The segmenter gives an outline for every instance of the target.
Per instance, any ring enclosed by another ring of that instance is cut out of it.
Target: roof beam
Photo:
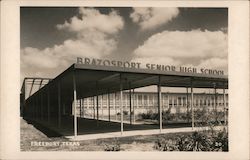
[[[35,80],[36,79],[33,79],[32,84],[30,89],[29,96],[31,95],[33,87]]]
[[[109,76],[103,78],[97,81],[100,82],[104,82],[109,80],[113,78],[119,77],[120,74],[118,73],[114,73],[116,74],[113,74]]]

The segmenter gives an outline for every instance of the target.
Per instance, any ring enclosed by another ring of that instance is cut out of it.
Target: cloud
[[[140,62],[144,64],[148,63],[163,64],[167,64],[176,65],[176,66],[181,64],[181,61],[176,60],[170,57],[166,57],[162,56],[164,57],[158,56],[154,56],[150,57],[137,57],[133,59],[133,61],[138,62]]]
[[[134,60],[139,60],[144,63],[151,62],[149,63],[166,64],[187,66],[204,67],[218,69],[227,69],[227,56],[228,52],[227,41],[228,38],[226,34],[221,31],[210,31],[193,30],[189,31],[164,31],[151,36],[140,46],[134,51]]]
[[[122,17],[117,14],[119,13],[112,11],[108,14],[101,14],[98,10],[91,8],[79,8],[79,17],[75,16],[71,18],[69,22],[67,21],[63,24],[56,25],[57,29],[68,32],[72,32],[76,34],[76,36],[66,40],[60,45],[54,45],[53,47],[42,49],[41,50],[36,48],[28,47],[21,49],[21,63],[22,77],[27,76],[34,76],[49,77],[53,78],[65,69],[70,65],[74,63],[77,56],[84,57],[100,58],[108,55],[112,53],[117,47],[117,34],[123,27],[124,23]]]
[[[116,33],[123,28],[124,23],[122,17],[118,15],[116,11],[112,10],[109,14],[101,14],[98,10],[87,8],[81,8],[79,9],[80,19],[76,16],[72,17],[69,22],[67,21],[66,20],[64,24],[59,24],[56,26],[57,28],[62,30],[62,29],[77,33],[81,35],[81,33],[85,33],[87,31],[98,31],[103,33],[112,34]]]
[[[130,14],[130,18],[131,16],[133,22],[138,24],[142,30],[147,30],[155,28],[167,23],[177,16],[179,13],[179,12],[178,8],[162,8],[158,7],[152,8],[154,7],[150,7],[146,8],[133,8],[133,12]]]
[[[202,62],[196,67],[201,68],[211,68],[211,65],[213,69],[218,69],[227,70],[228,64],[228,63],[227,59],[223,58],[225,59],[216,57],[215,58],[211,58],[200,61]]]

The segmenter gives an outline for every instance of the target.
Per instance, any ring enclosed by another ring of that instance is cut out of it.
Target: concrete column
[[[136,107],[139,108],[139,103],[138,92],[136,95]]]
[[[77,95],[76,86],[75,73],[73,73],[73,89],[74,95],[73,93],[74,97],[74,136],[76,139],[77,133],[77,120],[76,111],[77,105],[76,107],[77,103],[76,104],[77,100]]]
[[[143,110],[145,106],[144,103],[144,95],[142,95],[142,106]]]
[[[96,103],[95,99],[96,99],[94,95],[93,97],[93,117],[95,120],[95,111]]]
[[[176,106],[175,105],[174,101],[176,97],[174,94],[172,97],[172,107]]]
[[[186,98],[187,112],[187,121],[189,124],[189,116],[188,118],[189,110],[189,98],[188,94],[189,96],[188,90],[188,86],[186,89]]]
[[[97,116],[97,120],[99,120],[99,98],[97,94],[96,99],[96,106]]]
[[[162,94],[162,99],[161,97],[162,101],[162,110],[164,111],[165,106],[164,103],[165,103],[164,98],[164,94]]]
[[[159,81],[157,86],[158,98],[158,106],[159,120],[160,130],[160,134],[162,131],[162,98],[161,87],[161,83],[160,85],[161,81],[160,77],[159,75],[159,80],[157,81]]]
[[[181,99],[181,107],[184,107],[184,100],[182,96]]]
[[[147,106],[148,108],[147,109],[151,108],[150,107],[150,101],[149,100],[150,96],[148,92],[147,97]]]
[[[135,99],[134,88],[132,94],[132,98],[133,102],[132,100],[133,110],[133,122],[135,125]]]
[[[82,100],[82,104],[81,109],[82,107],[81,115],[84,119],[85,107],[84,103],[84,99],[84,98],[80,100]]]
[[[101,113],[102,111],[101,117],[103,120],[103,95],[101,95],[100,98],[101,98],[100,103]]]
[[[170,100],[169,91],[167,94],[167,105],[168,109],[170,107],[169,100]]]
[[[191,79],[191,105],[192,119],[192,131],[194,128],[194,107],[193,109],[194,105],[194,101],[193,88],[193,83]]]
[[[178,103],[179,99],[178,94],[176,97],[176,113],[179,113],[179,101]]]
[[[227,123],[227,119],[226,110],[226,98],[225,89],[225,85],[224,83],[223,92],[223,100],[224,114],[224,125],[228,124]]]
[[[117,114],[116,99],[116,93],[114,93],[114,105],[115,113],[116,121],[118,119]]]
[[[122,92],[123,88],[121,77],[120,78],[120,109],[121,123],[121,136],[123,133],[123,90]]]
[[[217,95],[216,91],[217,92],[216,88],[216,84],[214,84],[214,102],[215,116],[215,121],[219,120],[218,119],[217,114],[217,96],[216,93]]]
[[[81,116],[82,112],[82,99],[79,99],[79,108],[80,112],[79,110],[80,114],[79,112],[80,119],[82,115]]]
[[[110,93],[108,93],[107,101],[108,105],[107,104],[108,110],[108,120],[110,121],[111,120],[110,117]]]
[[[129,103],[130,117],[130,126],[132,123],[132,113],[131,115],[132,111],[132,100],[131,89],[129,89]]]
[[[152,106],[154,109],[154,100],[155,102],[154,98],[154,94],[151,96],[153,96],[152,99]]]

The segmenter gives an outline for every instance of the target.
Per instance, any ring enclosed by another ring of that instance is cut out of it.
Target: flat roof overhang
[[[66,101],[69,100],[73,101],[73,75],[75,76],[77,95],[77,99],[84,98],[105,94],[112,93],[120,91],[120,85],[122,85],[122,90],[126,90],[144,87],[152,85],[157,85],[159,84],[164,87],[177,87],[190,88],[191,86],[194,88],[215,88],[219,89],[228,88],[228,77],[225,75],[212,75],[196,73],[180,72],[174,72],[157,70],[143,69],[137,69],[116,67],[80,64],[72,64],[69,68],[52,80],[46,85],[39,90],[26,100],[28,100],[40,93],[45,92],[49,89],[51,100],[56,102],[57,95],[58,91],[58,86],[60,86],[60,89],[62,100]]]

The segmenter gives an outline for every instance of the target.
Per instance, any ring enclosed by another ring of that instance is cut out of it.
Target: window
[[[196,104],[194,105],[198,106],[199,100],[197,98],[195,102]]]
[[[144,95],[144,105],[148,104],[147,103],[147,99],[148,99],[147,95]]]
[[[181,105],[182,103],[182,97],[178,97],[178,104]]]
[[[138,95],[138,104],[141,105],[142,105],[142,95]]]
[[[174,106],[178,105],[177,104],[177,99],[174,99]]]

